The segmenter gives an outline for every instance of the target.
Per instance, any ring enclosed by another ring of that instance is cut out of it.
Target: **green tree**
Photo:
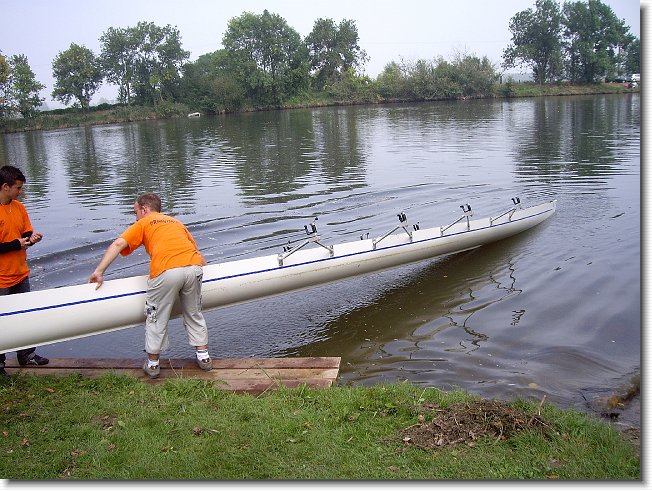
[[[403,68],[398,62],[393,61],[387,64],[386,64],[383,70],[378,76],[376,80],[376,85],[380,96],[384,98],[399,99],[406,97],[406,74]]]
[[[531,68],[536,82],[543,84],[560,74],[562,69],[562,44],[561,40],[562,28],[562,14],[558,3],[554,0],[536,0],[536,10],[529,9],[519,12],[510,20],[509,29],[512,35],[511,44],[503,51],[503,68],[507,69],[524,65]]]
[[[34,73],[30,68],[27,57],[24,54],[12,56],[10,60],[10,71],[11,89],[10,87],[11,98],[15,104],[15,110],[25,118],[30,118],[35,116],[39,107],[41,106],[45,99],[38,96],[40,91],[45,88],[45,85],[37,81]]]
[[[462,94],[461,88],[456,85],[452,79],[452,66],[441,58],[436,63],[421,59],[406,64],[407,81],[408,93],[410,97],[419,100],[433,100],[451,97],[460,97]]]
[[[10,67],[8,62],[0,50],[0,118],[7,118],[11,112],[10,107]]]
[[[481,58],[474,55],[464,54],[457,54],[452,61],[453,68],[452,72],[454,81],[462,88],[462,95],[465,97],[485,97],[491,95],[493,90],[494,85],[498,79],[498,75],[491,61],[485,56]]]
[[[385,98],[416,100],[438,100],[456,98],[490,96],[493,92],[493,87],[498,79],[498,75],[493,65],[487,57],[480,58],[474,55],[457,53],[451,62],[440,57],[431,61],[420,59],[413,62],[389,63],[377,79],[376,85],[380,95]]]
[[[314,24],[312,31],[306,38],[305,42],[309,51],[311,69],[315,75],[316,86],[321,89],[328,83],[336,82],[343,74],[348,74],[351,69],[355,70],[363,67],[368,60],[367,54],[359,45],[359,35],[354,21],[344,19],[337,26],[332,19],[319,18]]]
[[[138,102],[155,105],[164,100],[174,100],[178,97],[180,88],[181,70],[185,61],[189,58],[190,53],[182,49],[180,32],[169,25],[161,28],[150,22],[139,22],[136,27],[130,29],[130,35],[134,37],[134,44],[137,48],[135,55],[135,79],[134,88]]]
[[[362,75],[358,75],[353,68],[349,68],[347,71],[339,75],[336,81],[325,86],[324,90],[337,101],[359,103],[372,103],[378,101],[378,95],[376,85],[368,76]]]
[[[110,27],[100,38],[101,46],[100,62],[108,82],[118,86],[118,100],[122,103],[131,104],[133,93],[133,86],[135,74],[135,63],[138,46],[132,29],[118,28]]]
[[[156,105],[165,100],[175,101],[179,98],[182,69],[190,54],[182,48],[181,37],[179,30],[169,25],[161,27],[149,22],[139,22],[136,26],[125,28],[110,28],[101,35],[100,40],[102,45],[100,59],[108,81],[119,86],[119,102],[130,104],[134,102],[149,105]]]
[[[103,76],[99,60],[89,48],[72,43],[66,51],[59,53],[52,63],[53,75],[55,79],[55,84],[52,94],[53,98],[67,105],[73,98],[77,100],[83,111],[87,111],[92,97],[102,84]]]
[[[640,39],[636,38],[626,47],[624,57],[624,69],[625,73],[641,73],[641,46]]]
[[[229,69],[246,90],[247,96],[252,103],[260,105],[278,105],[307,86],[308,74],[307,50],[299,34],[289,26],[283,18],[276,14],[270,14],[266,9],[260,16],[248,12],[230,20],[222,41],[223,45],[229,56]]]
[[[229,67],[229,56],[225,49],[218,51],[200,56],[194,63],[189,63],[184,66],[182,82],[184,102],[193,109],[204,112],[219,113],[237,111],[245,104],[245,91]]]
[[[617,71],[617,55],[621,49],[626,48],[634,39],[624,21],[617,18],[612,9],[598,0],[588,0],[588,2],[573,2],[564,4],[563,10],[564,16],[564,37],[567,54],[566,68],[570,81],[582,83],[594,83],[601,77],[607,76]]]

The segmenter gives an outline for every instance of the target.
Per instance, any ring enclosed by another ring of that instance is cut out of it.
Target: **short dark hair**
[[[0,186],[6,183],[10,186],[12,186],[18,181],[25,183],[26,179],[24,175],[21,170],[13,166],[9,165],[6,165],[0,168]]]
[[[138,197],[136,201],[139,206],[148,206],[152,211],[159,212],[161,211],[161,202],[160,197],[156,194],[152,192],[148,192],[143,194]]]

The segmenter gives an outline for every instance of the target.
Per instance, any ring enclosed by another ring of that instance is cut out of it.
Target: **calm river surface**
[[[445,389],[462,388],[484,397],[542,399],[567,407],[584,408],[592,398],[627,383],[641,369],[640,176],[640,95],[579,96],[503,101],[468,101],[310,109],[136,123],[5,135],[0,140],[0,163],[19,166],[28,178],[24,199],[35,229],[46,238],[30,250],[33,290],[85,283],[110,242],[134,220],[132,205],[136,194],[151,190],[161,194],[165,211],[187,223],[209,263],[277,253],[287,241],[304,237],[303,226],[316,218],[323,243],[357,240],[360,235],[380,236],[396,226],[399,211],[424,228],[447,224],[461,216],[460,204],[471,204],[477,218],[507,210],[517,195],[524,206],[556,198],[558,212],[545,223],[521,235],[472,251],[230,308],[207,311],[213,357],[342,356],[341,383],[366,384],[404,380]],[[143,357],[144,331],[139,327],[38,348],[42,355],[56,357]],[[148,259],[143,249],[112,264],[107,279],[148,273]],[[192,357],[179,319],[173,321],[171,357]]]

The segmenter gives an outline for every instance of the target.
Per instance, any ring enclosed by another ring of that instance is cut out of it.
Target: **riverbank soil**
[[[419,423],[404,429],[402,433],[404,443],[421,448],[431,449],[462,444],[469,446],[475,446],[474,442],[481,438],[487,437],[497,440],[507,440],[516,432],[527,430],[535,430],[545,434],[553,431],[552,426],[543,419],[540,414],[531,416],[522,411],[509,406],[506,402],[494,400],[481,400],[468,403],[456,403],[445,409],[429,406],[424,408],[424,414],[419,415]]]
[[[444,409],[434,405],[423,405],[418,423],[402,430],[402,439],[406,445],[431,450],[459,445],[474,446],[476,441],[484,437],[492,438],[496,441],[507,440],[517,432],[531,430],[539,432],[545,436],[554,433],[553,425],[544,419],[539,412],[534,417],[511,406],[507,402],[495,400],[479,400],[468,403],[458,403]],[[640,394],[631,399],[627,407],[622,407],[621,411],[627,412],[628,417],[621,422],[611,418],[615,428],[640,451],[641,447],[640,436]],[[637,413],[639,425],[633,427],[632,423],[636,418]],[[604,418],[606,414],[600,414]]]

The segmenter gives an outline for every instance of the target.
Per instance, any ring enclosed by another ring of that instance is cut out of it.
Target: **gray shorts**
[[[207,326],[201,310],[201,285],[203,270],[201,266],[188,266],[166,270],[155,278],[148,280],[145,311],[146,317],[145,334],[145,346],[146,352],[152,354],[159,354],[169,348],[168,329],[168,323],[171,315],[180,309],[189,344],[194,347],[208,345],[208,337]]]

